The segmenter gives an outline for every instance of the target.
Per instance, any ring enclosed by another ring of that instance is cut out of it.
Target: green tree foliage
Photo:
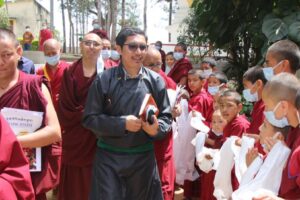
[[[189,17],[185,21],[186,27],[179,39],[185,41],[189,44],[196,45],[201,45],[209,43],[214,49],[224,49],[228,54],[228,61],[229,65],[226,72],[230,78],[234,77],[241,83],[242,74],[250,67],[259,63],[261,64],[264,53],[271,43],[284,38],[290,38],[299,41],[300,37],[300,23],[299,0],[250,0],[230,0],[226,1],[214,0],[194,0]]]
[[[4,0],[0,0],[0,6],[1,8],[4,4],[5,3]]]
[[[9,19],[7,13],[7,12],[4,6],[0,8],[0,28],[8,28],[9,26]]]

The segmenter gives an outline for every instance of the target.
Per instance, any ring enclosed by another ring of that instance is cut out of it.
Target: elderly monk
[[[59,98],[59,105],[58,114],[61,125],[64,130],[62,136],[63,140],[62,149],[62,165],[58,199],[63,200],[81,200],[88,199],[90,188],[92,168],[92,164],[96,149],[96,137],[92,132],[81,125],[81,120],[89,88],[96,76],[96,69],[97,59],[100,53],[102,46],[102,41],[100,37],[93,33],[88,33],[83,39],[80,44],[80,46],[82,57],[71,65],[64,73]]]
[[[15,35],[11,31],[4,29],[0,29],[0,109],[7,107],[42,112],[44,113],[44,117],[41,128],[30,134],[19,136],[17,138],[23,148],[29,148],[42,147],[42,171],[31,173],[32,183],[34,188],[36,199],[46,199],[46,192],[56,186],[53,184],[52,175],[53,171],[56,171],[56,163],[50,159],[52,152],[51,144],[60,141],[61,137],[60,127],[47,85],[48,82],[43,77],[26,74],[18,70],[17,67],[18,61],[21,56],[21,46],[19,45]]]
[[[170,200],[174,199],[174,190],[175,174],[174,161],[173,150],[173,146],[172,131],[164,139],[156,141],[154,143],[155,156],[157,161],[157,164],[161,181],[162,189],[164,200]],[[168,89],[176,90],[176,83],[161,70],[162,62],[161,54],[155,47],[150,47],[147,52],[146,56],[143,62],[144,66],[156,72],[161,75],[165,82],[167,90]]]

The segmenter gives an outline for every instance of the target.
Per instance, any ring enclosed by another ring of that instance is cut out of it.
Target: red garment
[[[264,114],[263,114],[265,107],[264,103],[261,98],[260,100],[255,103],[253,107],[253,109],[251,113],[251,118],[252,120],[249,127],[247,128],[246,132],[249,133],[255,134],[259,134],[259,128],[263,122],[264,120]]]
[[[17,83],[3,95],[0,98],[0,110],[4,107],[9,107],[13,108],[26,109],[34,111],[44,112],[45,114],[47,102],[42,92],[41,87],[42,83],[46,84],[48,87],[47,80],[40,76],[26,74],[20,71],[19,74],[19,79]],[[50,190],[54,188],[58,183],[59,165],[59,156],[56,156],[52,149],[51,145],[42,148],[42,172],[35,172],[31,173],[32,184],[36,194],[36,197],[45,197],[45,193]],[[44,121],[42,126],[46,125]]]
[[[169,133],[164,139],[155,141],[154,143],[154,147],[156,159],[162,186],[162,189],[164,200],[170,200],[174,199],[174,193],[175,173],[176,175],[174,163],[173,144],[173,137],[172,133]],[[164,80],[166,84],[166,88],[169,89],[176,89],[176,85],[173,81],[173,80],[166,76],[164,72],[160,71],[159,73]]]
[[[45,41],[52,38],[53,36],[53,35],[50,29],[47,28],[45,29],[40,30],[40,34],[39,45],[39,51],[43,51],[43,45]]]
[[[17,141],[15,136],[13,132],[4,118],[0,114],[0,177],[0,198],[12,200],[13,199],[18,199],[31,200],[35,198],[29,171],[29,167],[28,162],[19,143]]]
[[[46,65],[41,68],[40,67],[36,73],[38,75],[40,75],[45,76],[48,80],[50,82],[51,90],[52,101],[54,105],[56,112],[58,109],[58,100],[57,95],[59,94],[61,83],[62,78],[64,70],[70,65],[64,61],[60,61],[57,67],[57,70],[53,73],[50,66],[46,63]]]
[[[165,68],[166,64],[165,62],[166,54],[161,48],[159,51],[161,55],[162,63],[162,64],[161,68],[163,72],[165,72]]]
[[[82,59],[80,59],[67,68],[64,73],[59,96],[59,101],[58,114],[59,120],[64,131],[62,134],[62,170],[59,188],[59,195],[60,199],[88,199],[91,179],[92,164],[96,149],[96,137],[92,132],[82,126],[81,122],[83,111],[86,101],[89,87],[95,78],[96,74],[89,78],[84,76],[83,72]],[[85,170],[81,169],[85,168]]]
[[[200,179],[201,184],[200,189],[201,193],[200,198],[202,200],[216,200],[216,199],[213,195],[214,190],[214,186],[213,184],[216,171],[214,170],[212,170],[208,173],[202,172]],[[208,138],[214,140],[215,142],[215,144],[213,145],[205,144],[205,148],[206,147],[214,149],[220,149],[222,145],[222,140],[223,136],[221,135],[219,136],[215,135],[211,130],[208,134]]]
[[[281,184],[279,192],[279,197],[281,197],[285,199],[300,199],[300,174],[299,165],[300,155],[299,151],[300,143],[300,128],[298,127],[296,128],[291,128],[287,136],[286,141],[287,146],[291,149],[291,153],[288,159],[287,164],[283,170]]]
[[[240,137],[241,137],[243,133],[245,133],[247,129],[248,129],[250,124],[249,122],[244,115],[239,115],[236,117],[224,127],[223,134],[223,138],[225,139],[229,137],[234,135]]]
[[[190,62],[187,58],[183,58],[175,63],[175,64],[168,74],[168,76],[172,78],[177,84],[179,83],[182,77],[187,77],[189,70],[191,70],[193,68],[191,63]]]
[[[213,109],[213,99],[211,95],[207,93],[203,88],[200,93],[192,95],[188,103],[189,111],[195,110],[196,111],[200,112],[205,119],[206,124],[209,125],[210,125],[212,119]]]
[[[103,38],[108,39],[108,36],[106,31],[105,30],[97,29],[94,29],[88,33],[94,33],[98,35],[101,39],[105,39]]]
[[[159,73],[163,78],[165,82],[166,86],[167,89],[171,89],[176,90],[177,85],[176,84],[173,80],[169,77],[161,70],[160,69]]]
[[[112,68],[113,67],[117,67],[119,65],[120,61],[121,60],[116,61],[111,59],[108,59],[104,61],[104,66],[106,70]]]

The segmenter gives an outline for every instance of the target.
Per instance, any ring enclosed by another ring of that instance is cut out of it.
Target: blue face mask
[[[44,56],[46,61],[46,63],[47,63],[52,66],[53,66],[57,65],[60,59],[60,55],[58,54],[50,57],[48,56]]]
[[[284,117],[280,119],[276,119],[275,114],[276,111],[281,102],[279,102],[275,107],[273,110],[274,111],[264,111],[264,114],[269,123],[276,127],[281,128],[285,127],[289,125],[288,121],[286,117]]]
[[[156,45],[155,44],[155,48],[158,50],[162,49],[161,48],[160,46]]]
[[[174,52],[174,54],[173,55],[175,60],[177,61],[183,58],[183,53],[179,52]]]
[[[112,50],[111,53],[111,59],[115,60],[116,61],[120,59],[120,55],[116,50]]]
[[[246,100],[246,101],[250,102],[254,102],[258,101],[258,96],[257,92],[253,94],[250,92],[250,89],[244,89],[243,91],[243,95]]]
[[[101,51],[102,58],[105,60],[109,59],[111,55],[111,51],[106,49],[105,49]]]
[[[279,63],[272,67],[263,67],[263,71],[265,78],[269,81],[274,75],[274,69],[279,66],[282,62],[281,60]]]
[[[212,95],[216,95],[219,91],[219,86],[208,86],[208,92]]]

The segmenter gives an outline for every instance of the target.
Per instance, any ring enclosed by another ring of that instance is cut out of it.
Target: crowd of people
[[[81,58],[71,63],[61,60],[61,43],[53,38],[43,41],[42,50],[46,61],[45,65],[35,71],[34,65],[22,56],[22,48],[13,32],[0,28],[0,108],[12,108],[43,112],[42,126],[33,133],[16,136],[7,121],[0,114],[0,199],[31,199],[43,200],[47,199],[46,193],[56,188],[58,200],[97,200],[101,199],[110,200],[128,199],[133,200],[151,199],[156,200],[172,200],[176,189],[184,188],[184,199],[214,200],[229,199],[254,199],[259,200],[300,199],[300,83],[295,75],[300,66],[300,51],[298,46],[290,40],[281,40],[271,45],[266,54],[264,66],[252,66],[243,75],[243,90],[242,95],[227,86],[228,79],[213,58],[205,57],[197,67],[193,67],[187,56],[187,45],[181,42],[175,45],[174,51],[166,53],[162,50],[163,44],[159,40],[153,45],[149,45],[145,33],[139,29],[127,27],[120,31],[115,40],[110,40],[105,32],[95,23],[94,30],[86,34],[80,42]],[[42,167],[40,172],[30,172],[28,161],[21,148],[42,148]],[[141,117],[141,107],[148,93],[153,98],[156,112],[145,120]],[[250,117],[240,114],[243,107],[243,98],[254,104]]]

